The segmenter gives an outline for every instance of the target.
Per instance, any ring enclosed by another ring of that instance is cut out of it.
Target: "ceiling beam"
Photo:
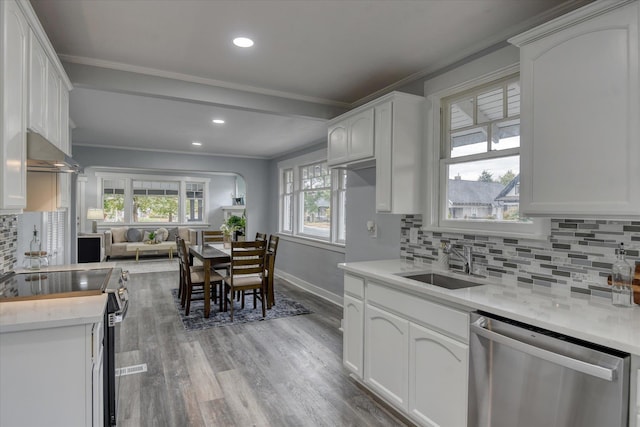
[[[237,109],[281,116],[323,120],[329,120],[347,111],[348,108],[343,107],[256,93],[170,78],[69,62],[62,63],[73,85],[77,87],[142,96],[168,99],[214,106],[224,108]]]

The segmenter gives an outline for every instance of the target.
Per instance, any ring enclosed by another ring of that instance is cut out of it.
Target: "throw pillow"
[[[168,231],[168,236],[166,240],[169,241],[175,241],[179,234],[178,233],[178,228],[176,227],[169,230]]]
[[[157,241],[161,242],[167,240],[168,236],[168,231],[166,228],[162,227],[156,231],[157,236]]]
[[[126,232],[126,237],[128,242],[139,242],[141,241],[143,236],[141,231],[139,229],[135,228],[131,228]]]
[[[141,241],[146,242],[151,240],[150,235],[151,232],[149,231],[144,231],[143,240]]]
[[[112,228],[111,231],[112,235],[113,243],[120,243],[127,242],[127,237],[126,232],[127,234],[128,227],[118,227],[116,228]]]

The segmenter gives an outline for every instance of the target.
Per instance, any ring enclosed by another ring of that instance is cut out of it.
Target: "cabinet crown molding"
[[[404,92],[394,91],[359,106],[328,121],[328,126],[331,126],[345,119],[358,113],[390,100],[399,98],[403,98],[411,100],[420,101],[424,101],[425,97]]]
[[[597,1],[574,11],[568,13],[523,33],[508,39],[508,42],[518,47],[523,46],[580,23],[610,11],[638,1],[639,0],[618,0],[616,1]]]

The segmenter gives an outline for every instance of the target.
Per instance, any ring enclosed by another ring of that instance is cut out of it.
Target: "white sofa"
[[[107,262],[112,257],[136,257],[136,250],[127,251],[127,244],[134,242],[143,242],[144,232],[155,232],[161,228],[166,229],[168,235],[163,240],[170,241],[175,241],[175,235],[178,235],[185,240],[186,245],[197,244],[197,238],[198,234],[197,230],[186,227],[159,227],[161,226],[149,227],[123,226],[124,227],[114,227],[104,232],[105,254]],[[168,249],[161,249],[157,251],[145,252],[145,254],[153,254],[168,253]],[[130,241],[129,238],[137,235],[141,238]],[[136,229],[139,233],[134,232]]]

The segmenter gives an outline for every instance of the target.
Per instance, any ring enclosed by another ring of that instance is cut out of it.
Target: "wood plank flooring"
[[[277,279],[276,284],[278,289],[307,306],[312,314],[189,332],[185,331],[175,309],[170,290],[177,287],[177,272],[131,274],[129,282],[130,307],[122,327],[117,366],[123,367],[146,363],[148,371],[120,377],[118,426],[126,427],[247,426],[401,426],[405,425],[353,382],[342,366],[342,333],[338,330],[342,316],[341,308]]]

